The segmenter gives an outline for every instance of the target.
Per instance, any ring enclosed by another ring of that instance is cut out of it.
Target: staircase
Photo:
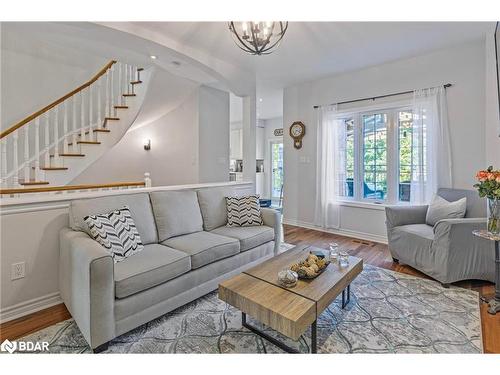
[[[120,140],[136,118],[143,103],[150,72],[141,68],[111,60],[90,80],[74,90],[2,132],[0,136],[1,154],[1,188],[23,188],[63,186],[69,183],[91,164],[98,160],[102,155]]]

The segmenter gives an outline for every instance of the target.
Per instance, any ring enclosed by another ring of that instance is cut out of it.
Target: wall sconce
[[[146,139],[145,141],[144,139],[144,150],[145,150],[149,151],[151,148],[151,141],[150,139]]]

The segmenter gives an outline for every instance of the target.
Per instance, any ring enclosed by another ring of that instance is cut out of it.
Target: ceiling
[[[236,47],[225,22],[139,22],[134,24],[148,30],[164,35],[178,43],[241,68],[245,74],[255,75],[257,83],[257,99],[259,118],[270,118],[280,116],[282,112],[282,89],[291,85],[316,79],[328,75],[343,73],[413,56],[482,38],[494,28],[494,22],[291,22],[282,43],[274,53],[264,56],[250,56]]]

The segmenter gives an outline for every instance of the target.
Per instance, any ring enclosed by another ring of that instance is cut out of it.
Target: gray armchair
[[[405,263],[430,276],[445,285],[461,280],[474,279],[494,281],[494,250],[492,241],[484,241],[471,235],[474,229],[486,229],[486,202],[478,197],[476,191],[452,189],[439,189],[438,195],[449,201],[454,201],[467,196],[467,208],[465,218],[461,219],[447,219],[438,221],[433,227],[426,224],[427,205],[417,206],[386,206],[386,220],[389,249],[394,261]]]

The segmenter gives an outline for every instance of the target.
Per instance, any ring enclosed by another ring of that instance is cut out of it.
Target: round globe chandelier
[[[283,38],[288,27],[288,22],[229,22],[229,29],[237,46],[244,51],[253,55],[264,55],[272,53],[276,49]]]

